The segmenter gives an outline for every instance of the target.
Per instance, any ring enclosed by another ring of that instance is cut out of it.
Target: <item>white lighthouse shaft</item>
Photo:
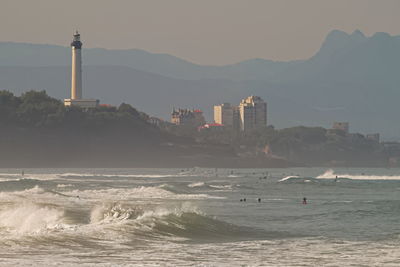
[[[80,35],[77,31],[74,37],[72,44],[71,42],[72,54],[72,69],[71,90],[71,99],[82,99],[82,71],[81,50],[82,44],[80,41]]]
[[[82,79],[81,58],[81,49],[78,49],[74,47],[72,47],[72,70],[71,91],[71,99],[81,99],[82,97]]]

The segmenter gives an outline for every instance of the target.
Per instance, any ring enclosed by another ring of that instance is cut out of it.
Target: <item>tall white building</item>
[[[267,126],[267,103],[263,101],[261,97],[255,96],[250,96],[245,99],[243,99],[239,105],[239,119],[240,123],[239,123],[241,131],[247,131]]]
[[[228,127],[232,127],[234,123],[233,121],[234,119],[234,109],[231,105],[230,103],[222,103],[224,104],[214,106],[214,122],[218,124],[221,124]]]
[[[82,57],[81,53],[82,49],[82,43],[80,40],[80,35],[77,30],[73,36],[73,40],[71,44],[72,52],[72,62],[71,93],[71,99],[64,99],[64,106],[78,106],[82,108],[93,108],[98,106],[99,101],[95,99],[82,99]]]

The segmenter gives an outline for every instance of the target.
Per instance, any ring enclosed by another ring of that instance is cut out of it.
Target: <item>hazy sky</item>
[[[138,48],[157,53],[168,53],[201,64],[226,64],[257,57],[276,60],[287,60],[308,58],[317,51],[328,32],[333,29],[340,29],[350,33],[358,29],[369,35],[381,30],[394,35],[400,34],[400,0],[78,0],[0,0],[0,41],[8,41],[42,43],[69,45],[73,30],[77,28],[81,32],[85,47],[98,47],[123,49]]]

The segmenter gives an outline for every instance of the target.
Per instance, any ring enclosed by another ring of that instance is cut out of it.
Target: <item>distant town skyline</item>
[[[331,0],[327,1],[313,0],[292,1],[288,0],[254,0],[250,1],[230,0],[205,0],[201,1],[181,0],[158,1],[154,0],[121,0],[111,1],[101,0],[69,1],[65,2],[49,0],[26,1],[20,0],[3,0],[0,15],[1,41],[56,44],[67,46],[70,40],[65,36],[69,36],[77,29],[85,35],[85,47],[99,47],[113,49],[142,49],[155,53],[167,53],[198,64],[222,65],[229,64],[252,58],[261,58],[284,61],[309,58],[317,51],[327,34],[332,30],[337,29],[350,33],[357,29],[369,36],[376,32],[386,32],[393,35],[399,35],[400,18],[397,13],[400,8],[400,1],[394,0],[377,1],[373,0]]]

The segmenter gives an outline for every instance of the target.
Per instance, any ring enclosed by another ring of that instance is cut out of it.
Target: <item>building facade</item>
[[[380,135],[379,133],[375,133],[373,134],[368,134],[366,135],[366,139],[377,142],[379,143],[380,141]]]
[[[178,125],[185,125],[189,126],[198,127],[205,124],[205,119],[201,110],[179,109],[181,108],[177,109],[174,108],[172,113],[171,114],[171,123]]]
[[[334,122],[332,128],[332,129],[336,130],[340,130],[346,133],[347,134],[349,134],[349,122]]]
[[[239,127],[241,131],[248,131],[264,127],[267,125],[267,104],[261,97],[255,96],[250,96],[245,99],[243,99],[239,105],[238,109],[239,117]]]
[[[214,122],[217,124],[221,124],[227,127],[232,127],[234,123],[234,107],[229,103],[225,103],[223,104],[214,106]]]

